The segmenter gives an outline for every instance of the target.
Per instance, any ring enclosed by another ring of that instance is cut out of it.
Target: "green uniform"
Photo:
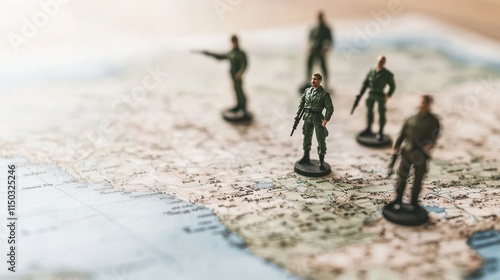
[[[243,81],[235,75],[238,73],[242,73],[246,70],[247,66],[247,58],[245,52],[238,48],[234,48],[227,53],[222,54],[218,54],[204,51],[204,53],[208,55],[221,60],[226,59],[230,60],[230,73],[233,84],[237,102],[237,109],[241,109],[246,111],[246,98],[242,87]]]
[[[395,143],[395,148],[399,148],[404,141],[404,143],[401,149],[401,163],[398,171],[397,196],[396,202],[401,203],[403,194],[406,186],[406,181],[412,165],[415,170],[415,174],[412,192],[412,198],[411,203],[416,205],[421,188],[421,183],[428,168],[427,164],[430,157],[424,152],[423,147],[428,144],[435,145],[437,139],[440,131],[440,123],[436,116],[430,113],[426,113],[422,115],[418,114],[412,116],[405,121],[400,134]]]
[[[334,111],[334,108],[330,94],[321,86],[316,89],[310,87],[305,90],[302,96],[299,107],[299,112],[303,107],[305,111],[303,118],[304,122],[303,129],[303,133],[304,137],[303,142],[303,147],[304,151],[309,151],[312,144],[312,140],[313,130],[315,130],[318,144],[318,154],[322,155],[326,154],[326,138],[328,134],[327,128],[322,126],[322,120],[325,119],[329,121]],[[324,108],[326,110],[325,115],[322,114]]]
[[[381,70],[377,72],[376,69],[371,69],[368,73],[365,79],[361,90],[360,95],[363,95],[367,88],[370,88],[369,95],[366,100],[367,112],[367,128],[371,129],[371,127],[374,118],[373,109],[375,103],[378,103],[379,121],[379,128],[382,133],[384,126],[386,122],[385,114],[386,110],[385,103],[385,95],[384,90],[387,84],[389,86],[389,90],[387,94],[390,98],[395,90],[395,86],[394,77],[392,73],[383,67]]]
[[[309,81],[310,77],[311,77],[313,65],[316,60],[320,60],[321,67],[325,86],[327,86],[328,76],[328,71],[325,58],[322,53],[323,48],[330,48],[333,44],[333,40],[330,28],[324,23],[320,23],[320,24],[312,29],[309,34],[309,38],[310,48],[307,61],[306,77],[306,81]]]

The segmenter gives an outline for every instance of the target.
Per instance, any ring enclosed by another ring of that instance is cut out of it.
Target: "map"
[[[329,58],[335,112],[329,125],[327,161],[332,167],[332,174],[322,178],[306,178],[293,172],[293,163],[301,157],[301,135],[289,136],[300,97],[296,90],[304,80],[306,25],[240,32],[241,44],[250,59],[244,85],[255,120],[249,125],[234,125],[223,121],[219,111],[234,105],[227,64],[191,53],[191,49],[207,48],[223,52],[229,48],[228,36],[215,34],[157,41],[138,47],[86,51],[64,63],[56,60],[22,61],[23,80],[13,74],[1,87],[0,183],[7,185],[9,166],[16,165],[17,191],[16,272],[8,271],[8,255],[0,272],[0,279],[391,279],[498,279],[500,275],[500,180],[499,165],[500,44],[419,15],[395,19],[382,32],[362,43],[357,36],[361,21],[335,22],[336,38],[335,49]],[[396,91],[388,103],[386,132],[396,138],[404,118],[415,110],[420,94],[433,94],[435,102],[434,108],[444,127],[420,196],[422,205],[430,214],[430,223],[417,227],[403,227],[388,222],[381,216],[381,208],[394,197],[395,177],[385,176],[391,149],[371,149],[357,145],[355,135],[365,127],[363,102],[351,116],[351,106],[364,78],[379,54],[387,55],[387,68],[395,73]],[[9,252],[9,228],[0,226],[0,252]],[[8,225],[8,204],[1,204],[0,220]],[[8,200],[7,188],[2,188],[0,202]]]

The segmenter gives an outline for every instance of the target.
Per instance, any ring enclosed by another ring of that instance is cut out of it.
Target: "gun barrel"
[[[358,97],[357,95],[351,111],[351,116],[358,105],[361,97],[359,94]]]
[[[387,177],[390,177],[394,172],[394,166],[396,161],[398,157],[398,154],[393,154],[391,157],[390,162],[388,168]]]
[[[295,118],[295,121],[293,126],[292,129],[290,136],[291,137],[296,129],[300,120],[301,119]]]
[[[298,124],[304,113],[304,109],[302,108],[297,114],[297,116],[295,118],[294,124],[292,128],[292,130],[290,136],[290,138],[293,134],[298,125]]]

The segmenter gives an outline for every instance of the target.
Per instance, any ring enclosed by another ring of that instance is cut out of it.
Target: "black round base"
[[[331,168],[329,164],[325,162],[324,164],[325,166],[325,170],[321,170],[319,167],[319,161],[317,160],[310,160],[310,163],[306,164],[301,164],[297,161],[294,166],[294,171],[301,175],[309,177],[320,177],[325,176],[331,173]]]
[[[376,138],[376,134],[363,134],[361,133],[356,136],[356,141],[360,144],[365,146],[374,147],[382,147],[391,146],[392,144],[392,140],[389,136],[384,134],[383,136],[380,140]]]
[[[236,123],[247,123],[251,122],[253,117],[251,113],[249,112],[245,112],[241,110],[235,112],[231,110],[226,110],[222,111],[222,116],[226,121]]]
[[[427,222],[429,220],[427,211],[423,207],[419,206],[415,209],[409,204],[402,203],[400,209],[395,210],[393,205],[389,204],[384,207],[382,213],[387,220],[396,224],[410,226],[416,226],[421,225]]]

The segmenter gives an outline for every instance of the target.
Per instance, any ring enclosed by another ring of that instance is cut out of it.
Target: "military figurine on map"
[[[303,94],[299,106],[295,123],[292,131],[292,135],[302,117],[304,122],[302,130],[303,136],[303,145],[304,155],[299,161],[295,163],[295,172],[305,176],[318,177],[328,175],[331,171],[330,165],[324,161],[326,150],[326,139],[328,132],[326,125],[334,112],[334,108],[330,94],[321,86],[322,76],[318,73],[313,73],[311,79],[311,83],[312,87],[307,88]],[[319,161],[310,159],[310,151],[312,143],[313,132],[315,132],[318,145],[317,151],[319,155]],[[324,108],[326,110],[324,116],[323,113]]]
[[[304,85],[298,90],[301,95],[308,86],[309,88],[309,82],[308,82],[310,73],[312,73],[312,69],[315,62],[319,61],[323,75],[324,79],[323,84],[324,88],[328,90],[328,79],[327,56],[328,51],[332,48],[333,44],[333,39],[331,30],[329,26],[325,22],[323,13],[319,11],[318,16],[318,25],[311,29],[308,39],[309,41],[309,46],[307,62],[306,73],[306,81]]]
[[[227,110],[223,111],[222,116],[227,120],[233,122],[245,122],[251,120],[251,114],[247,111],[246,102],[246,98],[243,89],[243,75],[247,67],[247,58],[245,52],[240,49],[237,35],[232,35],[231,40],[232,48],[229,52],[220,54],[214,53],[207,51],[202,51],[202,53],[220,60],[228,59],[230,63],[230,73],[233,84],[236,97],[237,105]]]
[[[395,90],[394,75],[384,67],[386,60],[385,56],[379,56],[377,62],[376,68],[370,70],[367,75],[363,83],[360,93],[356,96],[356,100],[351,112],[351,115],[353,113],[365,91],[369,88],[369,95],[366,100],[367,112],[367,128],[356,137],[358,143],[369,146],[390,146],[392,141],[389,136],[383,134],[384,127],[386,122],[386,102],[391,97]],[[379,116],[379,129],[376,135],[372,132],[372,126],[374,119],[374,114],[373,112],[375,103],[377,105]],[[389,90],[386,94],[384,91],[386,86],[389,86]]]
[[[440,124],[438,119],[431,111],[432,97],[428,95],[422,95],[418,113],[405,120],[399,136],[395,142],[392,149],[393,157],[399,152],[401,160],[398,172],[398,176],[396,192],[396,199],[383,208],[383,216],[388,220],[395,223],[405,225],[419,225],[427,222],[428,218],[427,211],[418,205],[418,197],[421,190],[421,186],[424,176],[428,170],[428,161],[430,160],[432,150],[435,146],[440,130]],[[414,171],[414,179],[410,204],[403,203],[403,197],[408,176],[413,165]]]

